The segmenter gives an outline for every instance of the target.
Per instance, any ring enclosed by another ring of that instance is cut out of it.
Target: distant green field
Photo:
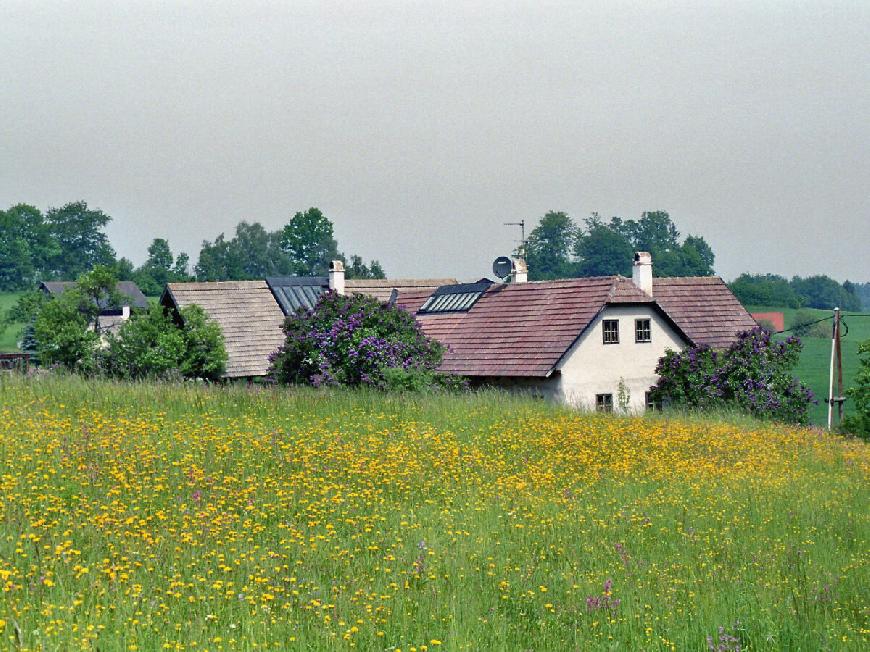
[[[17,351],[17,344],[23,324],[14,324],[0,331],[0,352]],[[13,292],[0,293],[0,318],[4,317],[7,310],[14,305],[21,293]]]
[[[828,393],[831,341],[827,338],[802,337],[803,348],[800,361],[795,370],[795,375],[811,388],[819,400],[818,404],[811,407],[810,414],[811,421],[816,424],[825,424],[827,420],[827,405],[823,402]],[[853,384],[858,365],[857,347],[862,341],[870,339],[870,313],[863,313],[868,316],[852,317],[844,316],[843,320],[849,329],[842,341],[843,352],[844,384],[847,388]],[[754,306],[747,309],[751,312],[769,312],[776,311],[783,312],[786,329],[791,327],[797,310],[765,306]],[[802,309],[817,314],[819,319],[831,315],[831,311],[810,309]],[[846,413],[850,412],[848,400],[846,406]],[[845,315],[856,314],[846,311]]]

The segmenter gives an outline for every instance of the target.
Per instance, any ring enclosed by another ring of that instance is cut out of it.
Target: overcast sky
[[[591,212],[637,218],[643,210],[667,209],[683,234],[702,234],[715,249],[717,272],[729,279],[744,271],[796,274],[827,273],[839,279],[870,280],[870,2],[565,2],[274,2],[47,2],[2,0],[0,7],[0,207],[26,201],[44,209],[80,198],[114,216],[108,232],[118,253],[140,264],[153,237],[164,237],[196,259],[201,241],[231,231],[242,218],[277,230],[296,211],[318,205],[334,223],[341,250],[380,259],[390,276],[454,276],[465,279],[488,274],[492,258],[510,252],[519,233],[502,222],[535,221],[547,210],[564,210],[580,221]]]

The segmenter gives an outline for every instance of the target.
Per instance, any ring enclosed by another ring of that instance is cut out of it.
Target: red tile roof
[[[625,277],[611,276],[513,284],[495,284],[466,312],[415,315],[423,331],[447,347],[441,367],[444,372],[472,376],[514,376],[545,377],[551,374],[569,348],[607,304],[646,303],[662,313],[693,343],[727,347],[738,332],[754,327],[755,323],[719,278],[654,279],[654,301]],[[400,293],[397,305],[415,314],[432,292],[414,290]]]
[[[594,277],[544,282],[492,285],[468,312],[418,315],[418,320],[424,332],[444,344],[447,349],[441,369],[450,373],[479,376],[520,376],[547,377],[566,351],[609,300],[619,283],[617,277]],[[421,293],[400,294],[399,305],[414,312],[428,296]],[[643,299],[623,288],[628,300],[652,301],[643,294]]]
[[[657,302],[683,330],[696,345],[706,345],[717,348],[726,347],[734,342],[738,333],[755,328],[757,323],[732,293],[723,280],[717,277],[674,277],[674,278],[653,278],[653,294]]]

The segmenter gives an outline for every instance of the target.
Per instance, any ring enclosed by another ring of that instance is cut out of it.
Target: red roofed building
[[[642,411],[648,404],[647,392],[656,381],[655,366],[667,350],[679,350],[691,345],[729,346],[739,333],[757,325],[721,279],[714,277],[653,278],[651,257],[640,251],[635,257],[633,279],[616,276],[533,282],[458,284],[439,288],[434,292],[409,290],[399,294],[398,304],[413,313],[425,333],[448,347],[441,368],[445,372],[467,376],[474,382],[521,388],[580,407],[610,410],[619,408],[620,386],[627,409]]]

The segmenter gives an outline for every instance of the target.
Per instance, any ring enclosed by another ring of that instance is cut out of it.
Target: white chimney
[[[340,295],[345,295],[345,271],[343,262],[339,260],[334,260],[330,262],[329,269],[329,289]]]
[[[122,312],[121,316],[123,320],[127,320],[130,318],[131,310],[130,306],[128,305],[124,305],[126,306],[122,306]]]
[[[653,296],[652,258],[650,252],[639,252],[634,253],[634,259],[632,275],[633,282],[638,288],[651,297]]]
[[[522,258],[519,257],[511,259],[512,265],[511,278],[510,276],[511,283],[526,283],[528,280],[528,271],[526,261]]]

